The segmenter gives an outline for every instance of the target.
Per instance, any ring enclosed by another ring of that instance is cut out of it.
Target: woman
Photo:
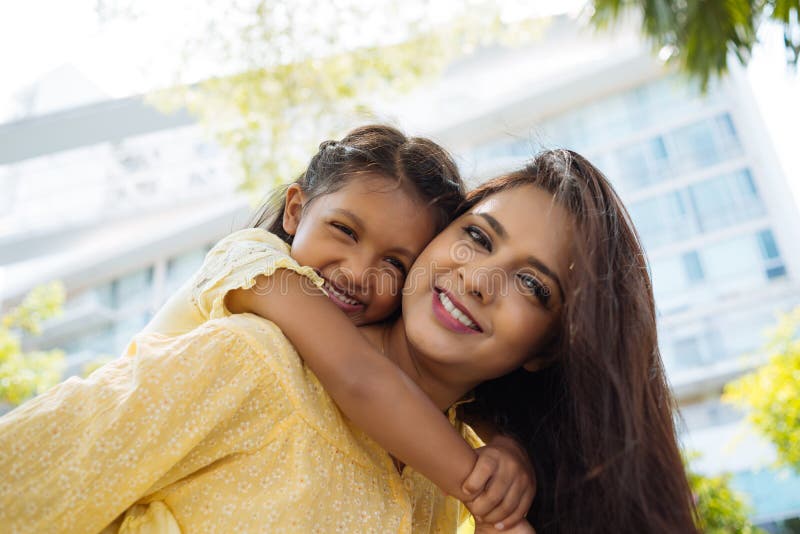
[[[539,532],[694,532],[693,505],[676,440],[673,418],[674,403],[667,384],[657,343],[654,301],[644,253],[625,208],[603,175],[584,158],[569,151],[544,152],[524,169],[489,182],[470,193],[468,203],[472,212],[504,195],[520,194],[526,188],[535,188],[568,214],[570,222],[561,243],[568,245],[568,266],[557,262],[558,283],[540,270],[543,281],[551,283],[538,291],[560,304],[556,326],[540,346],[535,360],[544,364],[540,371],[531,373],[522,368],[500,378],[485,382],[475,389],[476,402],[465,406],[465,417],[488,420],[525,443],[537,471],[537,496],[528,518]],[[527,232],[554,233],[553,227],[538,228],[529,216]]]

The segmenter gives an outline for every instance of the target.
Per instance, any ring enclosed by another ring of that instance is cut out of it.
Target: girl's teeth
[[[453,304],[451,300],[446,296],[444,292],[439,292],[439,297],[440,301],[447,312],[462,324],[466,326],[475,329],[477,325],[471,320]]]
[[[352,305],[358,305],[362,303],[354,299],[348,297],[335,288],[329,283],[326,284],[328,290],[339,300],[345,303]]]

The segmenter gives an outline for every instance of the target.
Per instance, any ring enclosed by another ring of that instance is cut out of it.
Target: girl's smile
[[[351,293],[335,284],[323,276],[325,282],[324,287],[331,301],[339,307],[344,312],[349,315],[364,312],[365,304],[358,299],[353,297]]]

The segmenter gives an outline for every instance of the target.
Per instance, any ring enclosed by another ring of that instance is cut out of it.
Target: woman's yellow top
[[[226,292],[260,270],[241,258],[243,240],[234,239],[215,248],[191,286],[191,304],[210,319],[184,334],[143,333],[133,339],[123,356],[101,368],[86,379],[71,378],[0,419],[0,522],[3,532],[142,532],[455,532],[464,515],[461,505],[409,468],[399,475],[387,453],[345,418],[275,324],[250,314],[226,315],[222,301]],[[259,274],[290,267],[313,279],[315,274],[296,265],[283,251],[273,252]],[[150,326],[170,327],[166,312]],[[188,326],[181,316],[178,327]]]

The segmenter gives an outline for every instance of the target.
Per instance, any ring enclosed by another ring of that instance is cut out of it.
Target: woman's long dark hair
[[[465,188],[456,164],[444,148],[427,138],[407,136],[398,129],[382,124],[370,124],[353,129],[340,140],[330,140],[322,142],[305,170],[293,183],[299,185],[309,203],[320,196],[338,191],[350,180],[366,173],[378,175],[397,182],[400,187],[406,187],[432,208],[435,218],[437,234],[451,221],[464,199]],[[258,210],[248,226],[265,228],[291,245],[292,237],[283,230],[283,218],[287,186],[276,189],[268,199]]]
[[[464,405],[466,419],[479,418],[492,421],[502,430],[517,437],[526,447],[537,472],[537,494],[528,518],[539,534],[595,532],[624,533],[695,533],[693,501],[678,446],[673,418],[674,402],[667,384],[657,342],[654,299],[645,256],[627,211],[603,174],[583,157],[566,149],[542,152],[523,169],[487,182],[468,195],[466,210],[493,193],[531,184],[553,194],[555,201],[571,213],[575,226],[570,247],[572,265],[568,271],[559,332],[544,356],[554,363],[539,372],[520,370],[477,387],[475,403]]]

